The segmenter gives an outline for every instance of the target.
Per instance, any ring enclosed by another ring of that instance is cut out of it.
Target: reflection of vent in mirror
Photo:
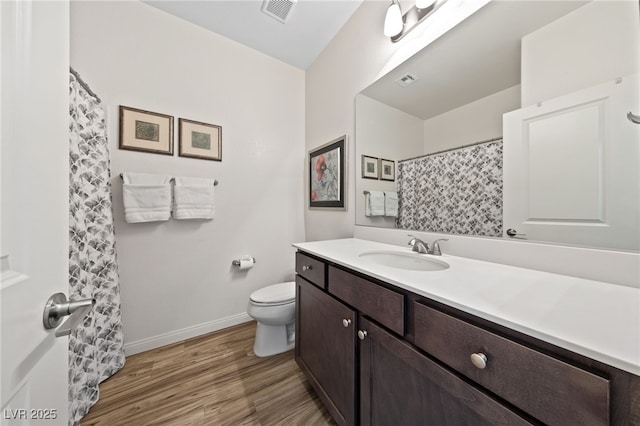
[[[417,80],[417,77],[411,74],[407,73],[399,79],[394,82],[402,87],[406,87],[411,84]]]
[[[285,23],[290,16],[294,6],[297,2],[297,0],[264,0],[262,8],[262,11],[266,14],[283,23]]]

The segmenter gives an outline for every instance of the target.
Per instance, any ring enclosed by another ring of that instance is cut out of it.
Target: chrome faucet
[[[408,235],[413,238],[409,241],[408,245],[412,246],[412,251],[414,251],[423,254],[428,254],[432,255],[441,256],[442,254],[439,244],[439,241],[448,241],[448,239],[442,238],[434,241],[431,246],[427,243],[417,238],[412,235]]]
[[[430,254],[438,256],[441,256],[442,254],[439,244],[439,241],[448,241],[448,239],[442,238],[443,239],[438,239],[433,242],[431,248]]]
[[[413,238],[409,241],[408,245],[412,246],[412,251],[413,251],[424,254],[430,254],[430,249],[428,244],[417,238],[412,235],[408,235]]]

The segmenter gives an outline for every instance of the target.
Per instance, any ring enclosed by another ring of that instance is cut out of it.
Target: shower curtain
[[[70,201],[69,294],[70,299],[96,298],[96,303],[92,311],[76,329],[71,332],[69,343],[69,425],[77,424],[99,398],[98,385],[124,365],[123,335],[121,321],[119,283],[112,212],[109,157],[104,115],[100,100],[74,71],[70,69],[70,158],[70,170],[69,197]]]

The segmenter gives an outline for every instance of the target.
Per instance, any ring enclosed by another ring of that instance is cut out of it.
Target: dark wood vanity
[[[296,254],[296,360],[338,425],[509,425],[532,424],[567,425],[640,425],[640,377],[386,283],[298,250]]]

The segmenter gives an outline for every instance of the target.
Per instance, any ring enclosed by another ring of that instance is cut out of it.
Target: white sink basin
[[[379,251],[370,251],[359,253],[358,257],[376,264],[405,270],[426,271],[437,271],[447,269],[450,265],[446,262],[429,257],[422,254],[393,251],[377,250]]]

